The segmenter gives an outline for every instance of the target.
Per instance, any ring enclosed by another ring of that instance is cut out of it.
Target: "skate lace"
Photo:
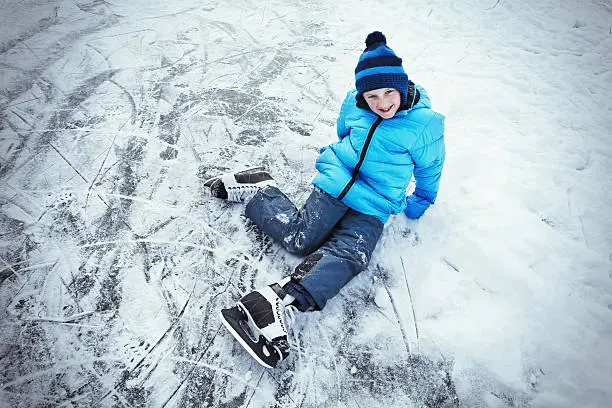
[[[283,314],[283,321],[286,331],[286,349],[283,354],[283,360],[288,354],[290,349],[297,350],[301,355],[302,351],[296,336],[294,335],[292,327],[296,320],[296,315],[299,310],[295,306],[291,305],[287,305],[284,309]]]
[[[256,186],[241,186],[237,187],[228,187],[228,200],[232,201],[241,202],[246,202],[249,200],[259,191],[260,187]]]
[[[288,334],[296,319],[296,312],[298,311],[296,307],[292,305],[288,305],[284,307],[283,318],[283,322],[286,329],[287,333]]]

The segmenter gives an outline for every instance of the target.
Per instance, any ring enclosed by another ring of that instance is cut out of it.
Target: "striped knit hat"
[[[403,106],[407,103],[408,87],[408,77],[402,67],[402,59],[396,56],[392,49],[386,45],[386,37],[380,31],[376,31],[369,34],[366,39],[366,48],[360,56],[359,61],[355,70],[356,88],[358,92],[358,99],[362,98],[362,94],[367,91],[382,88],[392,88],[396,89],[400,92]]]

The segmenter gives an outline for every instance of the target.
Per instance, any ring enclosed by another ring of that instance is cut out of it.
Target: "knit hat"
[[[380,31],[376,31],[369,34],[366,39],[366,48],[360,56],[359,61],[355,70],[356,87],[358,94],[358,99],[361,99],[363,93],[371,90],[382,88],[393,88],[398,90],[401,95],[402,105],[407,104],[408,86],[408,77],[402,66],[402,59],[396,56],[392,49],[386,45],[386,37]]]

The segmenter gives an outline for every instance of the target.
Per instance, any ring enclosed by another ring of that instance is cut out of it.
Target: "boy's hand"
[[[430,205],[430,202],[426,199],[419,196],[415,194],[413,194],[407,197],[407,205],[404,212],[407,217],[412,219],[416,219],[423,215],[423,214],[427,209]]]

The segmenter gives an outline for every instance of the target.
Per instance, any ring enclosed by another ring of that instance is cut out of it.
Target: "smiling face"
[[[393,117],[401,105],[401,96],[399,91],[393,88],[382,88],[364,92],[363,96],[368,105],[373,112],[385,119]]]

